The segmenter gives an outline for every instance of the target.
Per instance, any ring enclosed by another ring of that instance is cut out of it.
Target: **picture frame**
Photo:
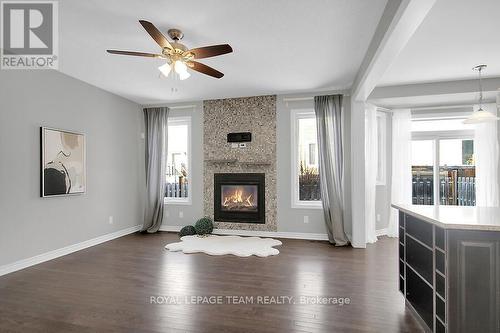
[[[86,139],[84,133],[48,127],[40,127],[40,152],[41,168],[40,175],[41,179],[40,194],[42,198],[77,195],[86,194]]]

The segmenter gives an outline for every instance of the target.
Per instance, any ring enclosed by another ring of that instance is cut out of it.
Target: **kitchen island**
[[[500,332],[500,208],[449,206],[433,206],[395,204],[391,206],[399,210],[399,290],[403,293],[407,305],[415,314],[427,331],[436,332]]]

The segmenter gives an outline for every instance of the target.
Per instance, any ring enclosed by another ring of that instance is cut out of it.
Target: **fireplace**
[[[262,173],[216,173],[214,176],[214,220],[221,222],[231,222],[252,223],[265,224],[265,175]]]

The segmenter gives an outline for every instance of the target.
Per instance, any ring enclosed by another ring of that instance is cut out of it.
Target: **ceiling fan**
[[[113,54],[137,56],[144,57],[165,59],[166,63],[158,68],[164,76],[168,76],[172,69],[178,74],[180,79],[185,80],[191,75],[187,70],[188,68],[216,78],[221,78],[225,75],[217,70],[194,60],[217,56],[229,53],[233,51],[230,45],[226,44],[215,45],[191,49],[180,43],[180,41],[183,37],[182,31],[178,29],[168,29],[168,35],[173,41],[169,42],[165,36],[150,22],[143,20],[138,21],[161,48],[161,54],[129,51],[111,50],[107,50],[107,52]]]

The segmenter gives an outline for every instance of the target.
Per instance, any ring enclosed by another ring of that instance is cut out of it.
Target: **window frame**
[[[298,108],[290,110],[291,128],[291,179],[291,184],[292,188],[291,193],[291,207],[295,209],[322,209],[322,200],[314,201],[307,201],[299,200],[299,167],[298,163],[299,153],[299,147],[298,143],[299,135],[298,131],[299,127],[299,120],[306,119],[316,118],[314,109],[310,108]],[[315,146],[319,149],[318,141]],[[319,163],[319,151],[318,152],[318,165]]]
[[[451,140],[455,139],[468,140],[475,140],[474,134],[474,130],[447,130],[445,131],[424,131],[418,132],[416,131],[411,133],[411,141],[423,141],[425,140],[433,142],[433,187],[434,205],[440,205],[440,194],[439,190],[440,182],[440,177],[439,173],[440,165],[440,140]],[[411,178],[409,181],[411,182]]]
[[[192,136],[191,138],[192,116],[168,116],[167,126],[174,125],[187,125],[187,157],[188,161],[187,165],[189,178],[188,176],[189,185],[188,196],[187,198],[176,198],[164,197],[164,204],[169,205],[192,205],[192,190],[193,186],[192,171],[192,158],[191,154],[192,150]],[[168,136],[165,154],[165,162],[168,158]],[[165,183],[166,181],[166,173],[165,175]],[[168,135],[168,129],[167,131],[167,137]]]
[[[378,148],[377,165],[376,186],[385,186],[387,183],[387,113],[382,111],[377,111],[377,142]],[[379,158],[381,161],[381,172],[379,169]],[[379,172],[382,175],[379,179]],[[380,128],[378,126],[380,121]],[[380,132],[379,129],[382,129]]]

